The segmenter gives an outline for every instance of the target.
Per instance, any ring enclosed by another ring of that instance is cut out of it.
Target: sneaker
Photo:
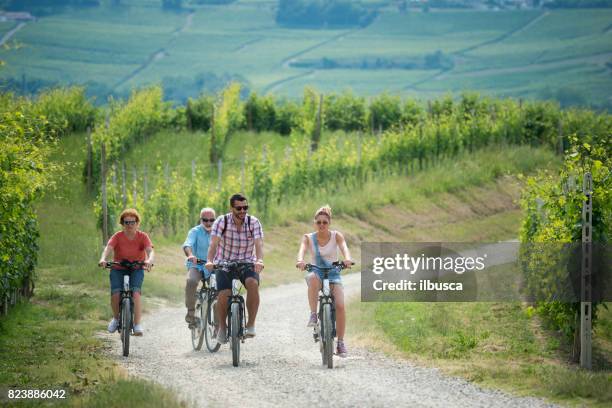
[[[188,323],[188,329],[193,330],[191,329],[196,329],[200,326],[199,323],[199,319],[194,317],[193,321],[190,323]]]
[[[256,336],[255,327],[253,326],[251,327],[246,327],[244,333],[246,338],[252,338]]]
[[[223,344],[227,343],[227,329],[223,329],[225,330],[219,330],[217,334],[216,339],[219,344]]]
[[[308,322],[307,327],[314,327],[316,326],[318,321],[317,314],[316,312],[311,312],[311,314]]]
[[[195,321],[194,310],[189,310],[185,317],[186,324],[187,323],[191,326]]]
[[[119,321],[117,319],[113,318],[110,322],[108,326],[108,331],[109,333],[113,333],[117,330],[119,325]]]
[[[133,329],[135,337],[136,336],[142,336],[144,331],[143,330],[142,326],[139,324],[135,324]]]
[[[347,357],[348,352],[346,347],[343,341],[338,341],[337,344],[337,352],[336,354],[340,357],[344,358]]]

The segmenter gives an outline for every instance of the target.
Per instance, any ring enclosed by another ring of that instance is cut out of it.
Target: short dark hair
[[[238,201],[247,201],[247,198],[241,194],[239,193],[232,195],[230,199],[230,206],[233,207],[235,202]]]

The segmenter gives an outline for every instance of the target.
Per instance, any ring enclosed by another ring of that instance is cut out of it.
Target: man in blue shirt
[[[190,230],[182,247],[187,258],[185,263],[187,268],[187,277],[185,291],[185,303],[187,310],[187,314],[185,319],[188,324],[194,323],[195,319],[194,315],[195,311],[196,293],[198,285],[203,275],[207,280],[211,274],[205,267],[211,236],[211,228],[215,219],[215,211],[211,208],[203,208],[200,213],[200,223]],[[198,264],[197,259],[204,261],[204,263]]]

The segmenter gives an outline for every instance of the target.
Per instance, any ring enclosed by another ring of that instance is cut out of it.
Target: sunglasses
[[[321,224],[325,225],[330,223],[329,222],[325,220],[319,220],[315,222],[317,223],[315,224],[321,225]]]
[[[124,220],[123,223],[123,225],[133,225],[137,224],[138,221],[134,220],[135,221],[128,221]]]
[[[209,218],[211,219],[205,218],[201,218],[201,221],[206,223],[207,222],[213,222],[216,220],[213,218]]]
[[[249,207],[250,206],[247,205],[243,206],[238,206],[232,207],[238,211],[243,211],[241,210],[247,211]]]

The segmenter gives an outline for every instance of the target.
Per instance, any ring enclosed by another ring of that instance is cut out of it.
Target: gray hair
[[[200,214],[202,214],[204,212],[212,212],[215,217],[216,215],[216,214],[215,210],[209,207],[206,207],[201,209]]]

